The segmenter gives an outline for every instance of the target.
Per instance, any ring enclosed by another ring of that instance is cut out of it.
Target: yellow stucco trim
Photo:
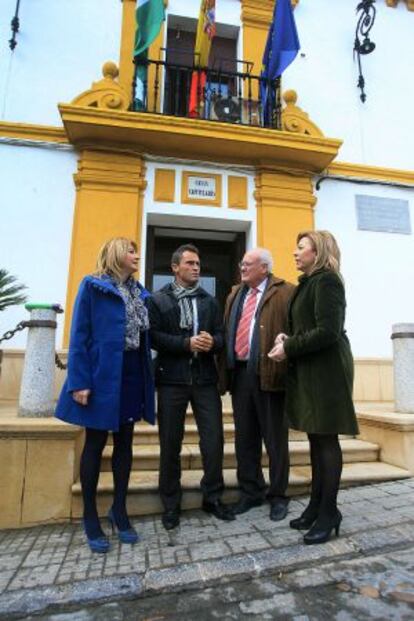
[[[128,110],[131,102],[131,86],[128,91],[122,87],[117,79],[119,75],[119,70],[116,64],[111,61],[106,61],[102,68],[103,79],[92,83],[91,88],[81,93],[73,99],[72,104],[74,105],[113,109],[120,110]]]
[[[292,256],[298,231],[314,229],[314,207],[316,202],[310,176],[305,174],[295,176],[285,174],[279,170],[267,167],[257,169],[255,194],[257,209],[257,245],[267,248],[271,251],[275,261],[275,270],[277,274],[292,282],[296,282],[297,273]]]
[[[244,163],[250,165],[273,165],[284,169],[303,170],[313,173],[320,173],[334,160],[341,144],[340,140],[261,128],[222,123],[212,123],[205,120],[157,115],[146,113],[135,113],[69,105],[59,106],[66,131],[71,142],[76,145],[104,144],[121,148],[175,157],[214,161]]]
[[[248,209],[248,199],[247,195],[248,191],[247,178],[245,177],[229,175],[228,178],[228,207],[236,209]]]
[[[167,202],[174,203],[175,199],[175,179],[176,171],[173,169],[168,169],[161,168],[155,169],[154,192],[154,201],[161,202]]]
[[[67,138],[66,133],[63,127],[47,126],[35,124],[31,124],[12,122],[0,121],[0,137],[5,138],[10,138],[26,140],[32,140],[44,142],[51,142],[67,144],[69,142]]]
[[[78,172],[74,177],[77,191],[73,222],[66,306],[65,311],[64,346],[68,345],[72,309],[80,281],[87,274],[93,272],[98,251],[104,242],[113,236],[126,236],[140,244],[141,234],[143,202],[143,193],[146,187],[144,162],[139,154],[128,154],[92,149],[82,149],[78,164]]]
[[[401,0],[386,0],[386,5],[393,8],[397,7],[400,1]],[[409,11],[414,11],[414,0],[403,0],[406,5],[406,6]]]
[[[134,42],[135,38],[136,24],[135,15],[137,2],[134,0],[123,0],[121,38],[119,62],[119,83],[127,92],[131,92],[134,71],[133,58]]]
[[[354,178],[360,180],[377,180],[381,182],[398,183],[406,185],[414,185],[414,170],[406,170],[383,167],[371,166],[363,164],[340,162],[336,161],[327,167],[327,174],[342,176],[349,178]]]

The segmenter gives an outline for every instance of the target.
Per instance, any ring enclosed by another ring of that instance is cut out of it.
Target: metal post
[[[394,384],[395,408],[397,412],[414,414],[414,323],[401,323],[392,325],[392,333],[394,365]]]
[[[28,334],[18,412],[18,416],[35,417],[43,417],[52,416],[54,411],[55,349],[56,313],[63,312],[59,305],[45,304],[26,304],[25,308],[31,312],[30,319],[26,324],[28,328]]]

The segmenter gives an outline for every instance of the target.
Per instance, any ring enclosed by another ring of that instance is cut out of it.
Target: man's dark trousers
[[[236,362],[233,378],[232,391],[232,398],[235,426],[236,457],[238,466],[237,473],[241,496],[250,500],[263,500],[265,491],[265,483],[261,466],[262,442],[262,437],[269,457],[269,474],[270,484],[267,495],[270,502],[286,499],[289,471],[288,427],[284,413],[284,392],[261,391],[260,386],[260,379],[258,375],[248,373],[246,362]]]
[[[161,452],[159,479],[159,489],[162,502],[166,511],[179,509],[181,500],[181,466],[180,453],[182,444],[187,406],[191,403],[200,438],[199,445],[203,463],[204,475],[201,481],[201,487],[204,501],[213,502],[221,498],[224,487],[222,470],[223,452],[223,444],[222,405],[216,384],[200,385],[194,383],[190,385],[170,385],[166,384],[158,386],[158,422]]]

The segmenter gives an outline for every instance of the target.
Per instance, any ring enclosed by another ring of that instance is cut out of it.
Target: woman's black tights
[[[93,539],[104,535],[99,521],[96,503],[96,495],[101,463],[102,453],[107,441],[108,431],[86,428],[85,443],[80,462],[80,476],[84,508],[84,520],[85,530],[88,538]],[[114,447],[112,457],[112,467],[114,483],[114,499],[112,509],[117,526],[121,530],[125,530],[131,527],[126,510],[126,499],[132,462],[133,423],[120,426],[119,431],[113,434]]]
[[[337,496],[339,488],[343,462],[342,459],[342,453],[337,434],[308,434],[310,444],[310,448],[312,472],[312,480],[311,497],[309,505],[306,511],[321,518],[331,518],[337,516]]]

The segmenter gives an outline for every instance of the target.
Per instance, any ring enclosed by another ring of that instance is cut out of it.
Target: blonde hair
[[[305,237],[309,239],[313,249],[316,253],[315,263],[310,273],[322,269],[330,270],[340,275],[340,262],[341,256],[339,248],[335,238],[329,231],[323,230],[319,230],[315,231],[304,231],[299,233],[297,237],[297,244]]]
[[[101,248],[98,254],[96,265],[96,270],[95,275],[99,277],[105,274],[113,276],[118,280],[121,280],[123,268],[123,262],[131,245],[137,252],[137,246],[135,242],[125,237],[115,237],[107,241]]]

